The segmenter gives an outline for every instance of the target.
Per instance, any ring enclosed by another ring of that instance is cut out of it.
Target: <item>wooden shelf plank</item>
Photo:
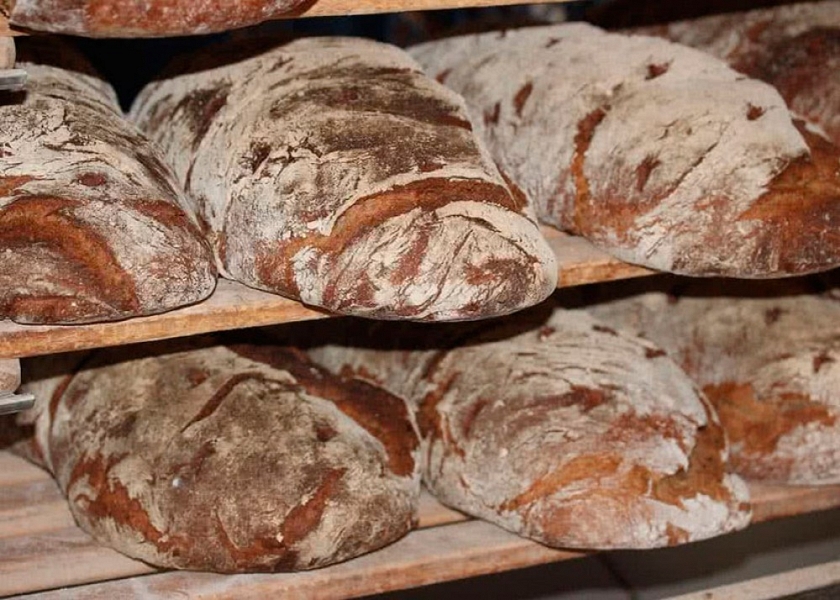
[[[445,9],[495,6],[505,6],[529,3],[534,4],[561,3],[569,0],[424,0],[317,0],[312,7],[303,13],[301,17],[320,16],[332,16],[353,15]]]
[[[74,598],[171,597],[182,591],[192,596],[221,597],[235,589],[237,597],[265,597],[336,598],[375,593],[573,558],[581,554],[548,549],[442,506],[427,493],[420,498],[420,529],[386,549],[330,568],[299,574],[227,576],[179,572],[157,573],[151,567],[96,544],[76,526],[57,487],[46,472],[5,451],[0,451],[0,596],[84,584],[94,584],[72,592]],[[840,506],[840,486],[798,487],[751,484],[756,522]],[[44,598],[62,597],[59,591]],[[108,582],[116,578],[132,578],[122,581]]]
[[[580,554],[548,549],[483,522],[470,521],[462,523],[416,531],[387,548],[338,565],[315,571],[286,574],[224,576],[206,573],[170,572],[91,585],[71,590],[73,598],[82,599],[201,597],[206,599],[217,598],[259,599],[280,597],[319,600],[350,598],[508,570],[581,556]],[[34,596],[44,598],[65,597],[64,592],[59,591]]]
[[[0,358],[23,357],[156,340],[205,333],[327,317],[328,313],[304,306],[298,302],[257,290],[226,280],[220,280],[215,293],[206,301],[189,307],[154,316],[131,319],[118,322],[76,326],[34,326],[20,325],[7,321],[0,321]],[[596,249],[585,240],[545,227],[543,232],[558,257],[560,286],[568,286],[648,275],[652,271],[621,262]]]
[[[255,290],[231,281],[220,279],[214,294],[202,303],[158,315],[116,322],[74,326],[35,326],[19,325],[6,320],[0,322],[0,357],[23,357],[99,347],[111,346],[219,331],[326,317],[327,313],[307,307],[298,302],[272,294]]]

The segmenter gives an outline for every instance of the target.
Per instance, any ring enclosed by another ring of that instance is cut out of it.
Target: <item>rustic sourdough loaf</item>
[[[62,48],[35,46],[21,49],[23,59],[28,51],[32,60],[51,59],[60,53],[68,69],[35,62],[22,62],[29,75],[26,94],[0,94],[0,316],[26,323],[77,323],[112,320],[157,313],[199,301],[211,294],[215,285],[215,270],[211,252],[190,214],[191,208],[161,156],[140,132],[121,117],[111,86],[85,72],[85,64]]]
[[[517,190],[509,188],[472,130],[461,99],[421,73],[415,62],[397,48],[361,39],[314,38],[299,40],[217,68],[193,68],[190,73],[152,83],[141,94],[131,111],[134,119],[162,146],[189,194],[194,198],[224,274],[248,285],[281,294],[340,313],[388,319],[443,320],[480,318],[511,312],[543,300],[556,284],[556,260],[541,235],[527,201]]]
[[[746,78],[712,56],[659,39],[606,33],[582,23],[452,38],[417,46],[411,52],[429,72],[466,98],[474,119],[502,169],[535,200],[541,220],[585,237],[619,258],[657,269],[691,275],[771,277],[823,270],[840,263],[840,239],[834,234],[840,224],[840,150],[802,122],[793,120],[780,94],[766,84]]]
[[[335,372],[362,377],[412,400],[424,441],[424,482],[443,503],[550,546],[594,549],[659,547],[706,538],[745,526],[750,516],[747,491],[741,479],[726,472],[727,441],[715,415],[689,378],[660,350],[649,342],[615,332],[581,311],[558,311],[551,315],[542,307],[497,323],[445,329],[391,328],[381,324],[370,329],[368,347],[361,341],[364,336],[345,328],[350,344],[314,345],[309,351],[314,360]]]
[[[40,403],[30,418],[36,429],[30,454],[40,457],[56,478],[79,525],[101,543],[160,567],[228,572],[302,570],[334,563],[374,550],[406,534],[414,525],[419,494],[418,437],[405,402],[367,383],[331,375],[294,350],[250,345],[199,345],[192,341],[96,352],[79,364],[78,356],[66,358],[63,366],[47,358],[32,363],[24,388],[35,393]]]
[[[648,35],[659,35],[680,43],[695,47],[725,60],[736,70],[771,84],[779,91],[792,111],[822,127],[835,144],[840,144],[840,81],[837,76],[840,66],[840,2],[834,0],[780,6],[739,13],[719,15],[637,30]]]
[[[590,307],[591,312],[609,325],[639,333],[664,348],[704,390],[716,408],[731,443],[730,462],[736,471],[750,479],[809,485],[840,483],[840,395],[837,391],[840,380],[840,302],[812,291],[810,282],[792,281],[735,286],[732,282],[682,283],[651,289],[639,283],[640,293],[611,298],[607,287],[601,300]]]
[[[9,3],[8,9],[11,23],[16,26],[47,32],[96,37],[151,37],[202,34],[242,27],[277,18],[296,15],[310,7],[316,0],[153,0],[118,2],[95,0],[3,0]]]

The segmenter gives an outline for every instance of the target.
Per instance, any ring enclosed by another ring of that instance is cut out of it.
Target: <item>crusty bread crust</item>
[[[317,345],[308,351],[314,360],[333,371],[364,378],[413,400],[424,442],[424,483],[444,503],[551,546],[593,549],[646,548],[671,545],[706,538],[746,526],[751,516],[745,484],[726,470],[727,443],[717,418],[693,383],[658,347],[638,338],[617,333],[581,311],[559,311],[549,315],[541,308],[495,324],[431,330],[371,326],[370,337],[349,335],[347,344]],[[423,348],[395,350],[392,345]]]
[[[26,323],[78,323],[113,320],[158,313],[199,301],[212,293],[216,280],[211,251],[191,215],[193,211],[158,152],[137,129],[122,118],[112,88],[92,75],[41,64],[22,63],[29,76],[26,94],[7,96],[0,105],[0,307],[0,316]]]
[[[465,96],[491,150],[503,170],[535,200],[540,220],[586,237],[618,258],[657,269],[690,275],[718,275],[764,278],[826,270],[840,263],[840,175],[836,169],[840,150],[803,123],[795,123],[781,96],[769,85],[746,78],[710,55],[655,38],[609,34],[588,25],[571,24],[447,39],[415,47],[411,53],[433,74]]]
[[[840,303],[811,291],[799,281],[736,287],[729,283],[677,285],[672,289],[651,291],[614,300],[607,297],[590,309],[599,318],[617,328],[623,328],[642,335],[663,347],[705,391],[718,413],[732,444],[730,462],[736,471],[749,479],[808,485],[840,483],[840,399],[836,383],[840,374],[840,345],[838,341]]]
[[[406,534],[415,524],[419,492],[418,437],[405,402],[367,383],[332,376],[292,350],[248,345],[219,346],[195,340],[96,352],[79,365],[54,367],[51,358],[40,359],[33,371],[47,376],[29,379],[25,387],[39,397],[32,446],[56,477],[78,524],[100,542],[129,555],[161,567],[229,572],[302,570],[332,564],[376,549]]]
[[[150,84],[132,108],[132,117],[161,145],[188,193],[195,199],[223,273],[238,281],[341,313],[388,319],[461,320],[505,314],[536,303],[551,293],[556,282],[556,261],[540,232],[525,197],[510,189],[472,131],[461,98],[425,76],[407,54],[394,47],[360,39],[314,38],[300,40],[231,64],[192,72]]]
[[[835,144],[840,144],[840,86],[836,74],[840,69],[840,1],[825,1],[785,5],[731,14],[718,15],[636,30],[647,35],[658,35],[712,54],[728,62],[734,69],[773,85],[781,94],[793,112],[822,127]]]

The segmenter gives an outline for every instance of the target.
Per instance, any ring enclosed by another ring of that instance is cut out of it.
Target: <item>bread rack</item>
[[[322,600],[361,596],[576,558],[583,554],[550,549],[443,507],[428,495],[422,496],[419,529],[387,548],[332,567],[294,574],[225,576],[205,573],[161,572],[96,544],[74,524],[64,498],[48,473],[0,449],[0,596],[37,592],[40,598],[170,598],[178,595],[206,598],[302,598]],[[159,315],[112,323],[75,326],[26,326],[0,320],[0,363],[17,365],[18,359],[25,357],[330,317],[321,310],[221,279],[213,296],[202,303]],[[544,226],[543,231],[559,259],[559,288],[650,275],[652,271],[617,261],[584,241]],[[751,484],[756,522],[840,507],[840,486],[798,487]],[[319,0],[303,16],[329,16],[432,9],[516,4],[519,0]],[[0,36],[15,34],[0,13]],[[819,580],[809,574],[805,583]]]

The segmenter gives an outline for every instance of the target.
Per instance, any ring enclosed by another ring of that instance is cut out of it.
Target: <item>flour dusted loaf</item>
[[[719,275],[762,278],[825,270],[840,263],[840,240],[835,233],[840,225],[840,151],[802,121],[794,120],[780,95],[768,85],[746,78],[712,56],[659,39],[610,34],[586,24],[570,24],[447,39],[415,47],[411,52],[429,72],[466,97],[472,113],[501,168],[535,200],[541,220],[582,236],[623,260],[661,270],[690,275]]]
[[[736,70],[772,84],[782,95],[793,112],[821,126],[836,145],[840,143],[840,79],[836,76],[840,68],[840,1],[826,1],[786,5],[740,13],[718,15],[639,30],[643,33],[663,36],[680,43],[695,47],[725,60]]]
[[[734,287],[723,283],[655,289],[614,299],[606,295],[590,309],[602,321],[643,335],[665,349],[701,385],[718,412],[731,443],[730,461],[735,470],[749,479],[808,485],[840,483],[840,303],[813,290],[803,281]]]
[[[384,546],[408,532],[415,523],[420,481],[416,457],[419,440],[405,402],[365,382],[332,376],[293,350],[267,346],[233,345],[168,345],[101,351],[69,371],[42,358],[24,388],[37,394],[34,446],[65,492],[77,523],[101,543],[160,567],[228,572],[301,570],[335,563]]]
[[[216,281],[212,253],[188,211],[192,211],[169,169],[148,140],[122,117],[110,86],[84,71],[82,61],[62,50],[69,69],[33,62],[22,62],[29,76],[26,94],[0,94],[0,316],[24,323],[79,323],[114,320],[157,313],[199,301],[212,293]],[[34,46],[29,51],[33,59],[48,59],[58,55],[55,48]]]
[[[250,286],[278,293],[340,313],[387,319],[440,320],[474,319],[507,313],[539,302],[550,294],[556,283],[556,259],[539,231],[526,198],[508,186],[472,131],[461,99],[421,73],[415,62],[398,48],[351,37],[301,39],[217,68],[192,67],[190,73],[153,83],[142,92],[132,111],[134,119],[162,146],[189,194],[195,199],[223,273]]]
[[[8,3],[10,22],[14,25],[39,31],[95,37],[151,37],[202,34],[243,27],[272,19],[297,15],[310,7],[316,0],[146,0],[140,1],[66,0],[2,0]],[[4,6],[0,1],[0,12]]]
[[[558,311],[550,315],[542,308],[493,325],[439,331],[440,349],[435,350],[428,331],[377,327],[371,332],[371,340],[385,340],[385,346],[341,345],[316,346],[309,351],[313,359],[334,371],[364,377],[413,400],[425,446],[424,482],[438,499],[450,506],[551,546],[592,549],[645,548],[671,545],[709,537],[746,526],[750,516],[747,489],[739,478],[726,473],[727,442],[715,414],[685,374],[652,343],[615,332],[580,311]],[[419,344],[419,350],[387,348],[399,338],[406,347]]]

